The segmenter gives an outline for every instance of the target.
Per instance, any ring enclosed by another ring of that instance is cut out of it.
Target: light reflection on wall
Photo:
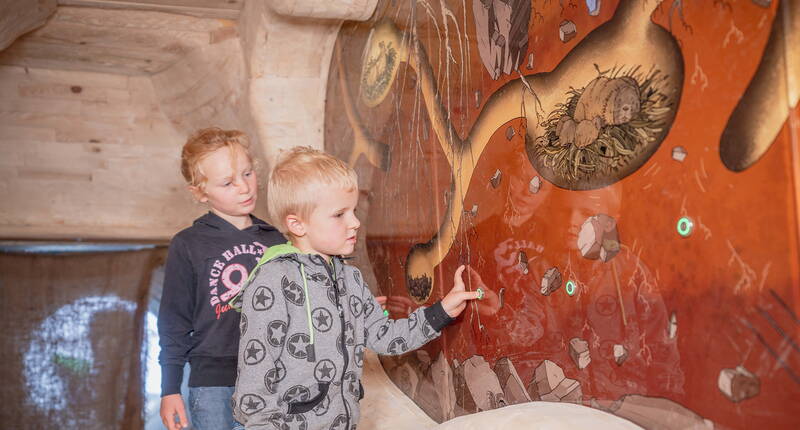
[[[70,375],[76,378],[86,378],[96,374],[90,331],[90,325],[95,315],[100,312],[119,311],[133,312],[136,307],[135,303],[111,295],[82,298],[62,307],[45,319],[34,333],[24,355],[24,377],[27,388],[28,402],[44,412],[65,410],[68,406],[70,395],[64,375]]]
[[[159,339],[157,329],[157,315],[150,309],[145,316],[145,332],[143,353],[142,359],[144,370],[145,395],[144,402],[144,408],[145,430],[163,428],[161,422],[160,416],[161,382],[161,369],[158,361],[158,357],[160,352]]]
[[[161,382],[161,369],[157,359],[160,352],[159,340],[157,330],[157,316],[152,312],[148,312],[146,316],[145,327],[146,351],[146,356],[144,361],[146,366],[145,393],[148,395],[153,395],[160,396],[161,390],[160,384]]]

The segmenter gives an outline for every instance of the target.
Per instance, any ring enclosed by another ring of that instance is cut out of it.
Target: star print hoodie
[[[358,269],[345,264],[341,258],[335,256],[329,265],[322,256],[305,254],[289,244],[269,248],[254,271],[241,295],[233,300],[233,305],[241,309],[238,373],[233,401],[234,417],[249,430],[281,429],[324,430],[354,430],[359,419],[359,400],[364,396],[360,381],[365,348],[370,348],[380,354],[401,354],[417,348],[440,335],[440,330],[452,321],[439,302],[429,307],[419,307],[405,319],[392,320],[384,315],[379,305],[365,284]]]

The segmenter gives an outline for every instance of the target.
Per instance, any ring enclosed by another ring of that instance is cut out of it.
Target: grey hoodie
[[[233,401],[234,417],[248,429],[354,430],[359,419],[359,401],[363,394],[360,382],[365,348],[370,348],[380,354],[401,354],[417,348],[439,336],[441,329],[452,321],[439,302],[429,307],[419,307],[405,319],[393,320],[386,317],[364,282],[359,270],[335,256],[329,265],[322,256],[305,254],[288,244],[269,248],[251,276],[239,301],[242,309],[237,381]]]

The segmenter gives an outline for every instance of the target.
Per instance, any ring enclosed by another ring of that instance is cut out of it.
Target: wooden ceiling
[[[156,73],[170,67],[191,51],[236,36],[236,21],[244,0],[59,0],[59,6],[44,26],[22,36],[0,53],[0,64],[50,69],[75,70],[131,75]]]

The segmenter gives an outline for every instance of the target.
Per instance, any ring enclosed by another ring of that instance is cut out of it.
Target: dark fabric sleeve
[[[442,305],[440,300],[424,310],[425,317],[434,330],[438,332],[451,323],[454,319],[447,314]]]
[[[193,318],[195,293],[195,276],[189,253],[184,242],[177,235],[170,243],[166,264],[162,295],[159,309],[158,322],[159,343],[161,348],[159,359],[162,371],[162,396],[179,393],[188,352],[192,344]]]

